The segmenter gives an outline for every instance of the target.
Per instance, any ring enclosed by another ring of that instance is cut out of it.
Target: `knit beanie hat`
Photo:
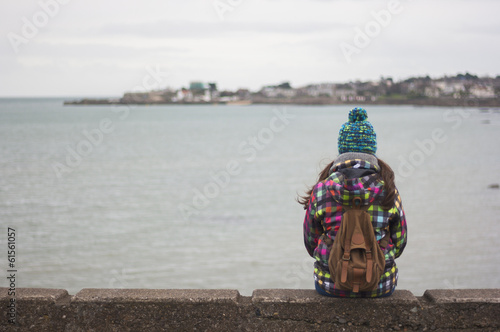
[[[371,123],[366,119],[368,118],[366,110],[362,108],[353,108],[349,114],[349,121],[343,124],[339,132],[338,145],[339,155],[348,152],[360,152],[375,155],[377,149],[376,134]]]

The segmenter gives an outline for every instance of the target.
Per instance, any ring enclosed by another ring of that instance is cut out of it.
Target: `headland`
[[[244,89],[233,91],[224,90],[219,91],[216,83],[191,82],[188,88],[173,89],[168,88],[151,91],[135,92],[126,92],[121,98],[68,100],[63,104],[68,105],[193,105],[206,104],[229,105],[272,104],[303,105],[339,105],[346,104],[369,105],[405,105],[428,106],[467,107],[500,107],[500,76],[494,77],[480,77],[466,73],[450,77],[445,76],[437,79],[432,79],[428,76],[424,77],[414,77],[397,82],[390,78],[382,78],[378,81],[338,83],[317,83],[295,88],[288,81],[275,85],[268,85],[255,92]]]

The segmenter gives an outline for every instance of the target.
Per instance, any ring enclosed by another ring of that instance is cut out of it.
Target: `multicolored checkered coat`
[[[321,288],[333,295],[343,297],[377,297],[391,292],[397,283],[398,275],[395,259],[401,255],[405,247],[407,239],[407,229],[406,220],[399,192],[396,192],[396,197],[393,208],[385,211],[380,205],[385,195],[383,187],[384,183],[378,175],[379,167],[361,159],[354,159],[335,164],[332,168],[331,175],[325,180],[315,185],[311,195],[303,226],[305,246],[311,256],[315,258],[314,271],[314,278]],[[354,197],[361,197],[363,205],[370,205],[368,212],[372,218],[372,223],[378,242],[385,236],[386,232],[390,232],[390,241],[386,248],[382,248],[386,263],[384,273],[377,288],[371,292],[354,293],[337,289],[331,279],[328,265],[329,253],[328,247],[324,240],[325,236],[334,241],[342,219],[343,210],[342,206],[350,205]],[[357,178],[347,178],[354,174],[362,175]]]

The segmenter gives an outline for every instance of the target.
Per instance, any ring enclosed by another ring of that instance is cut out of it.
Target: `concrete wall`
[[[163,330],[182,331],[307,331],[342,330],[347,331],[418,330],[425,331],[462,329],[468,331],[500,331],[500,289],[466,290],[427,290],[423,297],[415,297],[410,291],[398,290],[389,298],[375,299],[341,299],[322,297],[313,290],[271,289],[254,291],[251,297],[240,296],[238,290],[175,290],[121,289],[83,289],[72,297],[65,289],[16,288],[15,311],[17,325],[9,324],[9,304],[12,297],[8,293],[8,288],[0,288],[0,301],[3,313],[0,325],[0,331],[159,331]]]

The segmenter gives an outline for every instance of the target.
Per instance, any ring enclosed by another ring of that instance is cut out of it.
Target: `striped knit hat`
[[[349,121],[343,124],[339,132],[338,145],[339,155],[348,152],[360,152],[375,155],[377,149],[376,134],[371,123],[366,119],[368,118],[366,110],[362,108],[353,108],[349,114]]]

